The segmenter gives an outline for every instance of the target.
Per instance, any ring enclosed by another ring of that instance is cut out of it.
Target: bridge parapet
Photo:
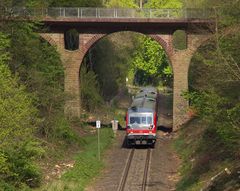
[[[118,8],[96,8],[76,7],[68,8],[60,7],[40,8],[35,8],[13,7],[11,8],[7,8],[4,10],[6,13],[16,17],[20,16],[25,17],[27,16],[32,17],[56,18],[127,18],[125,19],[133,18],[140,19],[138,18],[147,19],[208,19],[213,18],[213,11],[210,9],[140,9]]]

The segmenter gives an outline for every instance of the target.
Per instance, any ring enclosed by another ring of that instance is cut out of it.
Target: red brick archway
[[[105,37],[108,37],[106,36],[119,32],[123,32],[121,31],[117,31],[117,32],[105,34],[96,34],[92,35],[89,39],[89,36],[87,37],[81,37],[81,34],[80,37],[84,39],[80,40],[80,50],[84,56],[87,53],[90,48],[100,40]],[[163,48],[168,56],[170,57],[171,53],[172,53],[173,47],[172,47],[170,42],[172,41],[172,36],[170,35],[166,35],[162,37],[161,35],[155,34],[149,34],[151,35],[146,35],[159,43]],[[147,34],[132,31],[128,31],[130,32],[137,33],[145,35]],[[84,43],[84,41],[88,41],[86,42],[88,43]],[[86,40],[83,40],[85,39],[83,38],[86,38]]]

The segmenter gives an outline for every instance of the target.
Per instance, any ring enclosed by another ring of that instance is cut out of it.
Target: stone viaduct
[[[174,76],[174,84],[173,90],[174,94],[173,99],[173,127],[175,129],[185,122],[188,118],[187,112],[188,108],[188,101],[181,96],[182,92],[188,90],[188,70],[192,56],[200,45],[209,38],[209,33],[204,33],[199,27],[202,29],[209,25],[210,21],[206,19],[190,19],[182,18],[178,19],[145,18],[71,18],[59,17],[57,18],[47,17],[42,20],[49,30],[40,34],[43,38],[56,48],[60,55],[65,71],[65,91],[71,94],[72,98],[65,103],[65,113],[69,115],[79,117],[81,113],[80,94],[79,86],[80,87],[79,73],[82,61],[85,55],[90,48],[102,38],[112,33],[123,31],[131,31],[141,33],[146,35],[157,41],[165,50],[172,65]],[[79,33],[79,50],[71,51],[65,49],[64,35],[66,31],[75,28]],[[173,44],[173,33],[177,30],[184,30],[187,35],[187,49],[183,50],[175,50]]]

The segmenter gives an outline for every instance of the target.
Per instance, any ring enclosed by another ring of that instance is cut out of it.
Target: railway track
[[[146,159],[144,171],[143,182],[142,183],[142,187],[141,191],[146,191],[147,181],[149,168],[150,162],[151,150],[152,149],[148,148]]]
[[[146,191],[147,180],[148,176],[150,161],[151,154],[151,150],[149,147],[147,150],[139,149],[131,149],[124,171],[122,178],[118,187],[118,191],[124,191],[133,190]],[[138,176],[141,180],[137,180]],[[141,181],[141,185],[140,186],[139,181]],[[138,168],[138,170],[135,169]]]

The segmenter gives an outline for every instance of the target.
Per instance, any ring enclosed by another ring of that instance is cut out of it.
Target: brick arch
[[[189,75],[189,71],[192,60],[193,57],[198,50],[201,46],[207,43],[207,41],[211,39],[212,37],[212,35],[197,35],[199,36],[192,37],[189,43],[188,42],[189,46],[189,53],[191,57],[190,58],[190,62],[188,68],[188,77]]]
[[[40,33],[39,35],[44,39],[51,45],[56,47],[57,45],[57,44],[53,38],[47,33]]]
[[[168,35],[167,38],[169,39],[165,39],[163,38],[159,35],[155,34],[151,34],[149,35],[147,34],[134,31],[130,31],[130,32],[134,32],[142,34],[147,36],[158,42],[163,48],[165,51],[168,57],[170,58],[172,51],[172,47],[169,45],[172,43],[168,41],[171,41],[171,36]],[[95,44],[100,40],[105,37],[113,33],[104,33],[106,34],[95,34],[86,44],[82,45],[80,45],[81,49],[80,52],[81,50],[82,55],[85,55],[91,47]],[[119,32],[123,32],[121,31],[116,31],[115,33]]]
[[[152,35],[148,35],[148,36],[158,42],[163,48],[168,56],[170,57],[172,49],[173,48],[169,45],[170,43],[165,40],[159,35],[151,34]]]
[[[192,39],[189,43],[190,48],[189,49],[193,56],[195,53],[196,53],[200,46],[201,46],[205,43],[210,39],[211,39],[212,35],[197,35],[199,36],[192,37]]]
[[[211,40],[212,35],[189,35],[188,40],[189,38],[188,43],[188,55],[190,56],[190,60],[188,61],[190,61],[188,69],[189,70],[191,62],[191,61],[193,57],[200,47],[206,43],[210,38]]]
[[[79,51],[81,51],[83,55],[85,55],[91,47],[99,41],[99,40],[108,35],[109,34],[96,34],[81,48],[83,49]],[[81,36],[80,37],[81,39]]]
[[[165,40],[162,36],[161,38],[161,35],[153,34],[151,35],[147,35],[151,38],[160,44],[163,48],[166,54],[169,61],[169,63],[174,73],[172,61],[171,59],[171,56],[173,52],[172,41],[172,36],[168,35],[169,36],[165,37]]]

